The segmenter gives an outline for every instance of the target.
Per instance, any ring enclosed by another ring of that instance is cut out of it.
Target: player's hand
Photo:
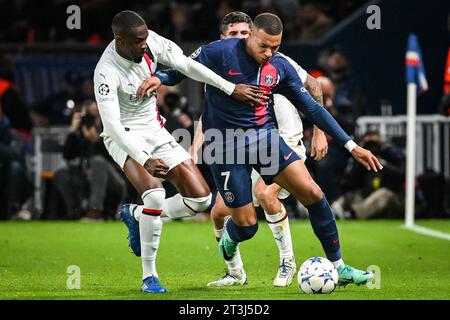
[[[351,152],[354,158],[365,167],[368,171],[373,170],[376,172],[383,169],[383,167],[376,156],[372,154],[372,152],[359,146],[356,146]]]
[[[259,105],[268,99],[266,93],[258,87],[253,85],[241,84],[237,84],[231,96],[236,101],[248,104],[252,106]]]
[[[144,168],[153,176],[159,178],[164,178],[167,173],[169,169],[169,167],[165,164],[163,160],[159,159],[149,159],[144,163]]]
[[[149,98],[153,92],[157,90],[157,89],[161,84],[161,82],[159,78],[155,77],[150,77],[145,80],[139,87],[137,91],[137,95],[138,97],[142,97],[146,94]]]
[[[314,159],[314,160],[319,161],[323,159],[326,155],[328,151],[328,142],[326,136],[324,132],[320,130],[314,130],[311,143],[311,157],[315,158]]]

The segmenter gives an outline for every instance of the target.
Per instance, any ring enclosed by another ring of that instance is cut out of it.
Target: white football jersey
[[[286,98],[282,95],[278,94],[274,94],[274,109],[279,131],[280,134],[284,139],[288,145],[292,147],[296,147],[299,143],[303,136],[303,124],[298,111],[294,105]],[[287,56],[280,53],[284,57],[287,59],[297,72],[299,76],[303,83],[305,83],[307,78],[307,72],[299,65],[293,60]]]
[[[136,135],[141,130],[149,130],[154,133],[155,144],[162,145],[165,141],[170,142],[170,137],[161,130],[165,121],[159,114],[155,96],[138,98],[136,94],[138,88],[144,81],[155,73],[158,63],[174,68],[192,79],[212,85],[230,95],[235,88],[234,84],[222,78],[206,67],[184,55],[181,49],[173,42],[160,36],[150,29],[147,41],[151,54],[145,56],[139,64],[122,57],[117,53],[114,40],[108,45],[101,57],[95,69],[94,76],[94,89],[97,102],[104,129],[103,137],[109,136],[116,143],[131,157],[143,165],[151,155],[144,153],[136,142]]]

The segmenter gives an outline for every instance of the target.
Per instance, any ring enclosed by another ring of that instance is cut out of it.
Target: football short
[[[179,164],[191,158],[187,151],[183,147],[179,145],[166,129],[162,128],[157,133],[141,130],[137,130],[135,135],[133,138],[135,143],[139,145],[144,152],[150,154],[151,158],[163,160],[170,170]],[[108,152],[113,159],[122,169],[128,156],[127,152],[120,147],[111,137],[104,133],[100,134],[104,138],[104,143]],[[156,135],[159,139],[154,139]]]
[[[251,175],[252,187],[253,203],[256,207],[260,206],[260,204],[257,198],[255,193],[256,187],[259,182],[261,178],[260,174],[255,170],[253,168]],[[292,148],[299,157],[302,162],[306,162],[306,149],[301,140],[300,140],[299,144],[295,147],[291,146]],[[290,194],[286,189],[282,188],[281,189],[278,194],[278,198],[281,199],[285,199],[290,196]]]
[[[235,208],[243,206],[253,201],[252,170],[255,169],[264,181],[268,185],[273,183],[273,178],[288,165],[293,162],[300,159],[296,152],[288,146],[275,130],[257,130],[256,136],[245,140],[245,143],[235,143],[231,146],[224,147],[223,150],[218,151],[217,145],[211,144],[205,148],[215,148],[216,159],[224,159],[223,155],[229,155],[230,152],[234,152],[234,157],[229,161],[218,161],[208,164],[218,190],[221,194],[227,206],[231,208]],[[236,155],[244,155],[245,161],[240,161]]]

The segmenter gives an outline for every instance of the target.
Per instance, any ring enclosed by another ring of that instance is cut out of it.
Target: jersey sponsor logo
[[[139,97],[138,96],[134,94],[130,94],[129,97],[129,101],[133,103],[137,103],[139,101]]]
[[[266,85],[270,86],[272,85],[274,81],[274,77],[270,74],[267,74],[264,78],[264,82]]]
[[[198,57],[202,50],[202,47],[200,47],[194,51],[190,56],[193,60],[194,59]]]
[[[307,91],[305,87],[301,87],[300,90],[301,92],[306,93]]]
[[[288,160],[291,156],[293,153],[293,152],[289,153],[288,155],[284,155],[284,160]]]
[[[228,75],[232,76],[241,75],[243,74],[239,72],[235,72],[231,70],[229,70],[228,73]]]
[[[104,83],[100,84],[100,85],[98,89],[99,94],[103,95],[107,95],[108,94],[110,90],[108,85]]]
[[[224,199],[228,202],[230,203],[234,201],[235,199],[235,197],[233,193],[229,191],[226,191],[224,194]]]

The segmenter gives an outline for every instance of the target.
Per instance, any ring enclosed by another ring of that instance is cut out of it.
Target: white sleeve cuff
[[[145,164],[147,160],[151,158],[152,157],[148,155],[143,152],[141,152],[141,154],[135,159],[140,165],[144,167],[144,163]]]
[[[353,140],[350,140],[343,146],[351,153],[354,148],[358,146],[357,145]]]
[[[228,95],[230,95],[234,92],[236,85],[228,81],[224,81],[223,87],[223,91]]]

